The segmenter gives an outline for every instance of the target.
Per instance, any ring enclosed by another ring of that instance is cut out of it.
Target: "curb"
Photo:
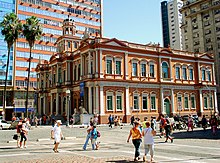
[[[69,140],[76,139],[76,137],[64,137],[63,140]]]
[[[42,141],[50,141],[52,139],[46,138],[42,139],[44,138],[40,139],[35,140],[39,142]]]
[[[7,143],[17,143],[17,140],[13,140],[11,141],[7,141]]]

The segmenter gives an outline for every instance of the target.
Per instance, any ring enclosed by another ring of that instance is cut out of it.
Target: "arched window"
[[[164,78],[168,78],[168,64],[165,62],[163,62],[162,65],[162,77]]]

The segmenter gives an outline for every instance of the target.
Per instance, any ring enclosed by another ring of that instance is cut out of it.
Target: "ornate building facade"
[[[201,53],[191,53],[186,51],[172,50],[169,48],[163,48],[158,45],[144,45],[113,39],[98,37],[89,38],[89,35],[85,34],[81,42],[78,37],[73,35],[75,30],[73,21],[69,19],[65,19],[63,27],[63,35],[57,41],[59,52],[55,54],[51,57],[49,62],[39,63],[36,69],[38,78],[37,92],[38,90],[38,110],[39,114],[50,114],[55,112],[60,115],[67,113],[72,114],[82,106],[90,114],[98,114],[100,123],[107,123],[109,114],[120,116],[124,122],[129,122],[131,115],[139,116],[140,118],[153,116],[157,116],[161,113],[171,116],[175,114],[183,115],[188,114],[208,115],[217,111],[217,105],[214,60],[212,55]],[[73,46],[78,43],[80,47]],[[69,105],[67,102],[70,96]],[[70,91],[70,95],[66,93]]]

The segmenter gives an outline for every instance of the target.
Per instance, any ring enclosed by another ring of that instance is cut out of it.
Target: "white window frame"
[[[204,95],[203,99],[203,103],[204,109],[208,109],[209,105],[209,99],[208,95]],[[207,98],[207,107],[205,107],[205,98]]]
[[[182,78],[183,80],[187,80],[187,66],[182,66]],[[184,76],[183,72],[184,73],[184,70],[183,69],[186,69],[185,73],[186,72],[186,74],[185,74],[186,76]],[[186,78],[185,78],[186,77]]]
[[[180,65],[176,65],[175,68],[175,79],[181,79],[181,69]],[[179,68],[179,78],[177,78],[176,69],[177,68]]]
[[[149,62],[149,77],[154,78],[155,78],[155,66],[154,62]],[[151,76],[151,74],[150,69],[151,71],[150,66],[153,65],[154,67],[153,71],[154,69],[153,76]]]
[[[116,100],[115,98],[116,102],[115,101],[116,104],[116,111],[122,111],[123,109],[123,94],[120,92],[116,92]],[[117,96],[121,96],[121,109],[118,109],[117,106]]]
[[[206,81],[206,72],[205,68],[202,68],[201,71],[201,79],[202,81]],[[204,75],[205,75],[203,80],[203,72],[204,70]]]
[[[137,77],[138,75],[138,61],[136,60],[132,60],[132,76]],[[133,68],[133,64],[136,63],[137,65],[137,75],[134,75]]]
[[[168,62],[164,61],[161,63],[161,67],[162,73],[161,71],[162,75],[162,78],[166,79],[164,76],[163,67],[163,63],[166,63],[167,65],[167,78],[169,78],[169,71],[170,67]]]
[[[147,75],[147,62],[145,61],[141,61],[140,66],[140,73],[141,77],[146,77]],[[142,75],[142,67],[143,63],[145,66],[145,71],[146,69],[145,75],[146,76]]]
[[[144,93],[143,95],[142,93],[142,110],[147,111],[148,109],[148,94]],[[143,98],[146,97],[147,99],[147,108],[145,110],[143,107]]]
[[[109,60],[111,60],[112,64],[111,69],[113,72],[113,58],[111,57],[106,57],[106,74],[111,74],[109,75],[114,74],[112,72],[108,73],[108,69],[107,62]]]
[[[182,96],[181,94],[177,94],[177,102],[178,110],[181,109],[182,111],[183,107],[183,103]],[[179,108],[179,96],[181,99],[180,103],[181,101],[181,108]]]
[[[196,109],[196,100],[195,95],[191,95],[190,98],[190,107],[191,109]],[[195,107],[193,108],[192,107],[192,102],[191,98],[194,97],[194,103]]]
[[[189,80],[193,80],[194,80],[194,74],[194,70],[192,66],[190,66],[188,72],[189,70]],[[191,79],[190,78],[190,70],[192,70],[192,72],[193,78]]]
[[[133,96],[133,110],[140,110],[140,106],[139,102],[140,100],[139,99],[139,94],[138,93],[134,93]],[[137,96],[138,98],[137,97],[138,104],[138,108],[135,108],[135,103],[134,105],[135,101],[134,103],[134,97]]]
[[[114,97],[113,92],[107,92],[106,95],[106,110],[109,111],[114,111]],[[109,110],[108,107],[108,96],[112,96],[112,110]]]
[[[187,110],[189,109],[189,98],[188,94],[185,94],[184,97],[184,109]],[[187,106],[188,104],[188,107],[185,106],[185,98],[187,98],[188,102]]]
[[[206,71],[206,81],[207,81],[211,82],[212,80],[212,76],[211,71],[212,70],[208,69]],[[208,73],[210,73],[210,81],[208,78]]]
[[[115,74],[118,75],[122,75],[122,59],[120,58],[115,58]],[[117,74],[116,71],[116,61],[120,61],[121,62],[120,69],[120,74]]]
[[[153,110],[157,110],[157,105],[156,98],[156,94],[151,94],[150,97],[150,109]],[[155,108],[152,108],[152,102],[151,104],[152,100],[151,98],[154,97],[155,99]]]

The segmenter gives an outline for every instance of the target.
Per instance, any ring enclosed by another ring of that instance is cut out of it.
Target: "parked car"
[[[8,128],[12,125],[6,122],[8,121],[3,120],[0,120],[0,130],[3,129],[10,129]]]

